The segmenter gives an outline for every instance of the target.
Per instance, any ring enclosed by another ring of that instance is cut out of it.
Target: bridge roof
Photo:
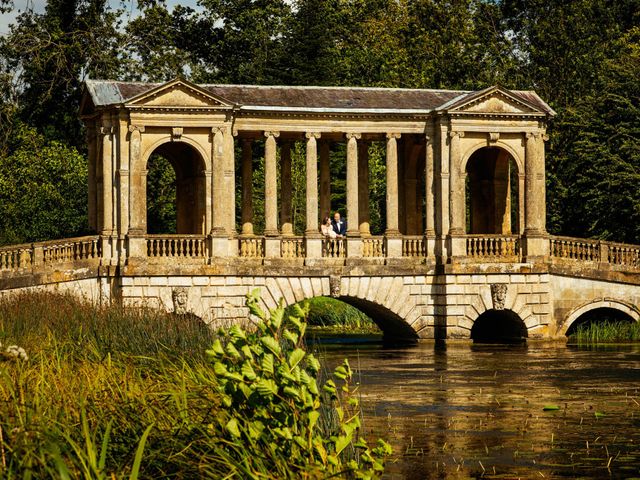
[[[445,110],[449,107],[463,104],[485,91],[466,91],[458,90],[345,87],[304,86],[287,86],[192,84],[196,88],[243,110],[273,110],[336,111],[348,113],[371,112],[427,113],[436,110]],[[94,106],[99,107],[122,104],[164,86],[160,83],[126,82],[106,80],[87,80],[86,89]],[[534,91],[507,91],[515,98],[543,113],[553,115],[553,111]]]

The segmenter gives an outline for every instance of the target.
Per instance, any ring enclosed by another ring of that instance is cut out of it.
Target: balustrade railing
[[[362,253],[363,257],[375,258],[376,257],[384,257],[386,254],[385,244],[384,240],[384,236],[371,236],[362,238]]]
[[[404,236],[402,243],[402,253],[403,257],[416,257],[421,258],[426,256],[426,245],[423,236]]]
[[[520,256],[520,237],[513,235],[509,236],[501,235],[467,235],[466,239],[467,245],[467,256],[472,257],[497,258],[511,258]]]
[[[100,244],[98,236],[89,236],[84,237],[46,242],[42,244],[43,259],[45,264],[72,262],[81,260],[96,259],[100,258]],[[38,244],[33,246],[37,249]]]
[[[594,240],[566,237],[550,237],[550,256],[558,258],[564,258],[573,260],[590,261],[596,262],[600,260],[600,241]]]
[[[334,239],[326,238],[322,240],[322,256],[329,258],[346,258],[346,250],[347,244],[346,239],[342,238],[336,238]]]
[[[147,235],[147,253],[148,257],[157,258],[202,258],[207,255],[206,244],[206,237],[202,235]]]
[[[239,256],[245,258],[264,258],[264,237],[246,237],[244,238],[239,238]]]
[[[608,244],[608,262],[615,265],[622,265],[640,268],[640,246],[624,244]]]
[[[303,237],[284,237],[281,241],[281,254],[282,258],[304,258],[305,256],[304,241]]]
[[[6,271],[17,270],[22,268],[31,267],[33,255],[32,252],[32,245],[17,245],[0,248],[0,271]]]

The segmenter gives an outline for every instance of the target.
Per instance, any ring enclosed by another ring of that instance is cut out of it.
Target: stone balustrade
[[[403,257],[420,258],[426,257],[426,244],[423,236],[404,236],[402,240],[402,253]]]
[[[477,258],[511,259],[513,261],[517,261],[521,254],[520,236],[510,235],[466,235],[466,253],[468,257]]]
[[[207,257],[206,238],[204,235],[147,235],[147,256],[153,258],[203,258]]]
[[[264,246],[264,237],[256,236],[250,237],[243,237],[239,238],[239,244],[238,248],[239,256],[243,258],[263,258],[265,249]]]
[[[343,238],[336,238],[334,239],[326,238],[322,240],[322,256],[328,258],[345,258],[347,254],[347,240]]]
[[[640,246],[636,245],[609,242],[596,240],[568,237],[552,236],[550,239],[550,255],[552,259],[561,261],[568,260],[609,264],[635,268],[640,268]]]
[[[281,254],[282,258],[303,258],[306,256],[304,246],[304,237],[287,237],[281,239]]]
[[[99,237],[96,235],[28,244],[0,247],[0,272],[8,272],[51,265],[94,260],[98,263],[101,257]]]
[[[362,239],[362,253],[363,257],[367,258],[371,258],[386,257],[386,250],[384,242],[384,236],[370,236]]]

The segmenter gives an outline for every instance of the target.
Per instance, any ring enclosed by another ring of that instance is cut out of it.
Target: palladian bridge
[[[38,289],[71,292],[101,305],[109,302],[173,310],[176,296],[187,300],[179,308],[196,314],[208,322],[246,320],[245,294],[259,287],[265,307],[274,307],[281,298],[289,305],[316,296],[335,296],[369,314],[388,336],[415,338],[472,338],[480,340],[505,337],[562,338],[577,325],[603,314],[634,321],[640,321],[640,246],[548,235],[545,226],[545,128],[555,112],[533,92],[493,87],[479,91],[217,85],[196,85],[180,79],[163,84],[87,81],[80,113],[87,130],[89,161],[89,222],[96,235],[0,248],[0,295]],[[176,228],[173,234],[150,234],[147,229],[147,179],[150,157],[162,155],[175,170]],[[346,239],[328,240],[319,234],[319,219],[332,212],[330,166],[336,154],[346,154]],[[372,142],[385,151],[386,198],[383,235],[371,234],[369,154]],[[292,221],[292,149],[306,152],[306,230],[295,236]],[[264,218],[254,218],[254,156],[264,157]]]

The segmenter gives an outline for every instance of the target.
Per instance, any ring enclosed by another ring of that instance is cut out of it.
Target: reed
[[[236,404],[222,406],[218,377],[206,352],[219,337],[195,318],[165,314],[147,310],[123,310],[116,307],[94,308],[69,296],[36,293],[0,299],[0,453],[0,478],[82,478],[101,479],[124,478],[295,478],[285,474],[292,459],[266,451],[255,451],[235,441],[231,453],[229,438],[219,420],[237,409]],[[19,345],[29,355],[28,361],[6,352],[8,345]],[[257,466],[249,461],[255,457],[263,459]]]
[[[579,344],[619,343],[640,342],[640,323],[632,322],[623,322],[619,321],[615,322],[605,321],[603,322],[591,322],[578,326],[573,334],[569,336],[569,342]]]

